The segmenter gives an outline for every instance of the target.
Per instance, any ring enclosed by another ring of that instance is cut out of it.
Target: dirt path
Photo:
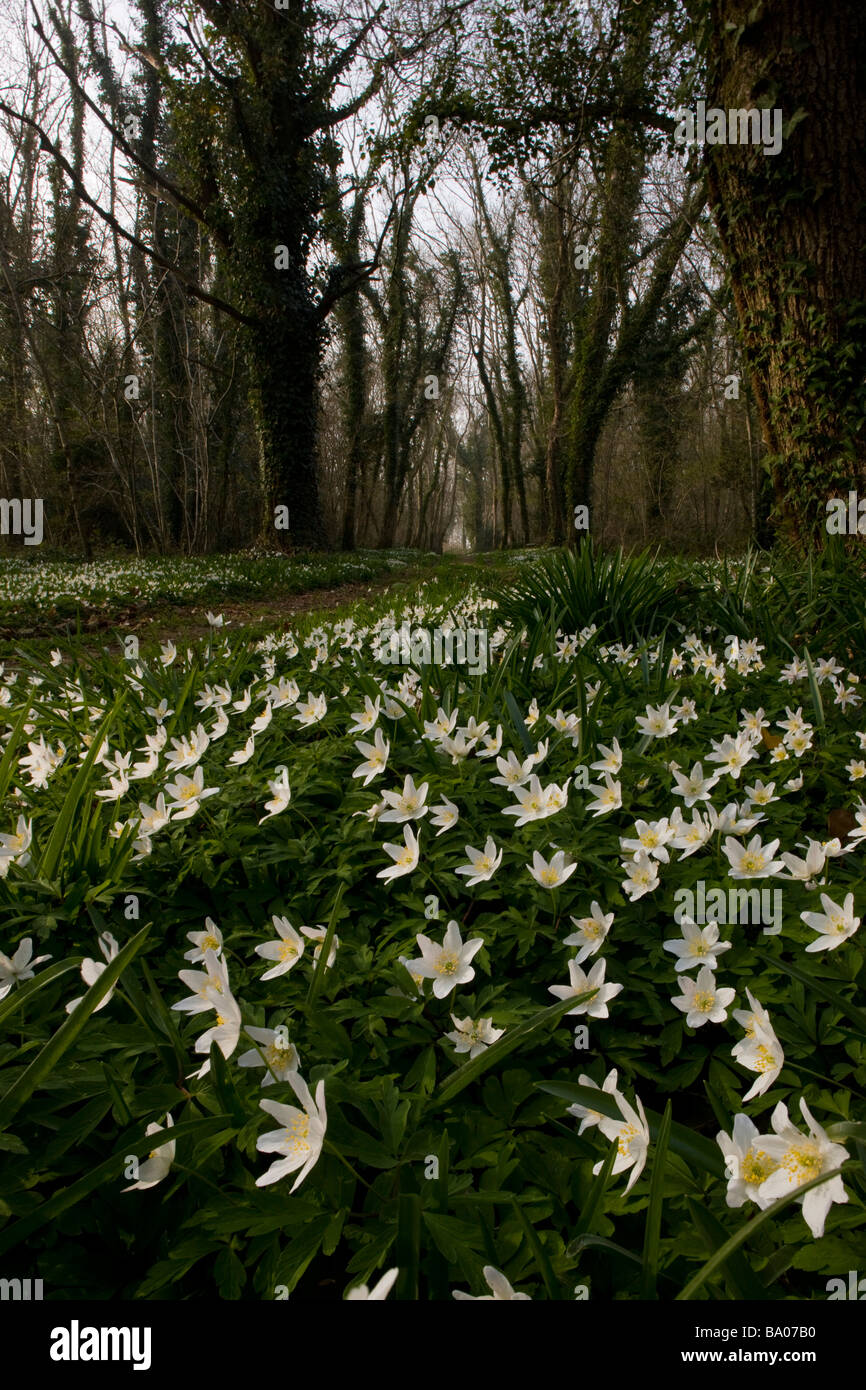
[[[183,604],[141,602],[113,607],[110,612],[92,612],[80,621],[83,643],[104,645],[105,639],[119,633],[136,635],[140,641],[161,641],[188,642],[207,635],[211,630],[205,615],[209,610],[223,615],[226,628],[232,632],[243,629],[257,633],[287,630],[297,618],[318,612],[332,612],[393,591],[396,601],[424,580],[437,580],[446,570],[446,566],[434,564],[409,566],[368,579],[280,595],[219,600],[215,598]],[[36,641],[47,650],[53,646],[61,646],[76,634],[77,626],[73,619],[56,619],[16,626],[0,623],[0,649],[15,641]],[[448,569],[461,562],[451,556],[446,564]]]

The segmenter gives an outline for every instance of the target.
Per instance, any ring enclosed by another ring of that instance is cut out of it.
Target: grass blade
[[[660,1247],[661,1215],[663,1196],[664,1171],[672,1120],[672,1104],[668,1099],[662,1119],[654,1152],[649,1204],[646,1217],[641,1286],[641,1299],[657,1299],[657,1283]]]
[[[77,1007],[49,1040],[22,1074],[0,1099],[0,1131],[6,1128],[17,1112],[77,1038],[97,1006],[108,993],[126,967],[143,946],[151,925],[147,923],[106,967],[94,984],[89,988]]]

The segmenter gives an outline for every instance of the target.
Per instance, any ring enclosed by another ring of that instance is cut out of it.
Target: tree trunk
[[[866,458],[866,337],[862,329],[866,290],[866,200],[866,125],[866,9],[861,0],[780,0],[755,8],[751,0],[711,0],[707,107],[780,109],[786,125],[797,114],[800,121],[783,136],[780,152],[766,155],[762,144],[706,146],[710,200],[726,255],[763,434],[768,448],[777,506],[788,530],[803,542],[820,538],[826,517],[823,500],[863,481]]]
[[[264,510],[261,541],[269,547],[285,544],[289,535],[293,546],[304,549],[322,549],[324,538],[316,462],[316,411],[320,332],[312,311],[306,331],[298,331],[299,309],[294,314],[268,319],[250,331],[249,348],[252,405],[258,433]],[[290,504],[289,530],[275,529],[275,507]]]

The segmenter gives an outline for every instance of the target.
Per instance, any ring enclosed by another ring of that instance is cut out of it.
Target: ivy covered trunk
[[[252,404],[258,433],[264,510],[261,540],[269,546],[321,549],[324,543],[317,468],[317,395],[321,332],[313,313],[306,316],[296,313],[267,319],[250,331],[249,352]],[[288,507],[288,529],[276,529],[277,507]]]
[[[825,527],[827,498],[863,484],[866,459],[866,171],[866,8],[861,0],[782,0],[756,6],[752,0],[710,0],[707,108],[736,109],[759,107],[781,110],[784,123],[781,150],[765,154],[763,143],[706,145],[710,200],[725,250],[748,363],[767,447],[779,519],[800,544],[819,541]]]

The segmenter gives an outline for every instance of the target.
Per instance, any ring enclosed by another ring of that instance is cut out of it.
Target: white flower
[[[367,786],[371,780],[380,774],[386,767],[390,751],[390,742],[384,738],[381,729],[376,730],[373,744],[361,740],[355,741],[355,746],[365,759],[352,773],[353,778],[364,777],[363,786]]]
[[[195,770],[192,778],[187,778],[184,774],[178,773],[176,782],[167,784],[166,791],[172,798],[168,808],[175,812],[172,820],[177,821],[189,818],[194,815],[199,808],[201,800],[216,794],[220,788],[205,788],[203,769],[199,766]]]
[[[139,1180],[122,1190],[125,1192],[152,1188],[166,1177],[174,1160],[176,1147],[176,1141],[172,1140],[151,1151],[147,1160],[138,1167]],[[174,1125],[171,1113],[166,1113],[166,1127],[155,1123],[148,1124],[146,1131],[148,1137],[162,1132]]]
[[[230,995],[228,972],[228,967],[224,957],[218,957],[214,950],[209,947],[204,951],[204,971],[179,970],[178,974],[181,982],[193,991],[191,995],[173,1004],[171,1009],[192,1013],[197,1013],[212,1009],[219,1009],[224,999]]]
[[[607,1138],[614,1139],[619,1128],[619,1122],[611,1119],[600,1112],[576,1102],[568,1107],[568,1113],[581,1120],[578,1136],[582,1135],[586,1128],[598,1125]],[[612,1095],[616,1094],[617,1071],[614,1067],[608,1074],[600,1089],[604,1092]],[[581,1086],[599,1090],[597,1084],[587,1075],[581,1074],[578,1081]]]
[[[462,760],[468,757],[473,750],[476,742],[475,738],[469,738],[464,729],[458,729],[455,735],[451,736],[447,735],[443,736],[439,742],[440,749],[452,757],[452,764],[456,765]]]
[[[0,834],[0,871],[5,860],[8,868],[8,862],[15,860],[22,867],[26,866],[30,859],[29,849],[32,843],[32,821],[26,821],[24,815],[18,816],[15,834]]]
[[[570,986],[549,986],[548,991],[561,1000],[593,991],[597,991],[591,999],[585,1000],[568,1011],[566,1016],[585,1014],[594,1018],[608,1018],[607,1002],[623,991],[623,984],[604,984],[606,963],[603,959],[596,962],[588,974],[577,964],[576,958],[569,961]]]
[[[825,1131],[812,1117],[805,1101],[801,1096],[800,1109],[809,1127],[809,1136],[803,1135],[790,1121],[786,1105],[780,1102],[770,1119],[775,1135],[765,1137],[762,1142],[764,1149],[779,1165],[760,1187],[760,1198],[774,1201],[807,1182],[839,1167],[849,1156],[846,1148],[830,1141]],[[812,1189],[799,1199],[807,1225],[816,1239],[823,1235],[826,1217],[833,1203],[847,1204],[848,1198],[841,1175]]]
[[[823,847],[820,842],[809,839],[805,859],[790,853],[784,853],[780,856],[782,862],[788,870],[788,875],[779,874],[778,877],[785,877],[811,884],[824,869],[827,856]]]
[[[488,836],[483,851],[474,849],[467,844],[464,848],[470,862],[455,869],[456,874],[466,876],[467,880],[467,886],[473,886],[481,882],[489,881],[501,863],[503,850],[497,848],[492,836]]]
[[[494,1267],[488,1265],[483,1268],[484,1276],[492,1294],[476,1296],[457,1290],[453,1291],[453,1298],[458,1301],[531,1301],[530,1296],[524,1293],[516,1293],[509,1282],[501,1272]]]
[[[490,1045],[504,1035],[505,1030],[492,1028],[492,1016],[474,1021],[468,1016],[462,1020],[451,1014],[452,1019],[456,1030],[444,1036],[455,1044],[455,1049],[458,1054],[469,1052],[470,1060],[482,1053]]]
[[[621,770],[622,764],[622,751],[618,740],[614,737],[612,747],[608,747],[602,744],[597,744],[597,752],[603,755],[601,759],[591,764],[589,769],[617,775]]]
[[[320,943],[315,949],[313,955],[314,962],[318,961],[321,953],[322,945],[327,934],[327,929],[323,926],[312,927],[303,925],[301,929],[303,935]],[[332,938],[327,963],[327,969],[333,968],[340,942],[339,937],[335,934]]]
[[[711,789],[716,785],[719,777],[717,773],[705,778],[703,774],[702,763],[696,762],[693,766],[690,776],[677,771],[673,773],[676,784],[675,794],[683,797],[685,806],[690,809],[699,801],[709,801]]]
[[[448,829],[456,825],[459,819],[459,808],[443,794],[442,801],[435,806],[431,807],[431,824],[437,827],[437,838]]]
[[[771,1204],[772,1199],[761,1196],[761,1186],[777,1169],[777,1163],[764,1148],[764,1140],[753,1121],[743,1113],[734,1117],[732,1136],[721,1130],[717,1135],[716,1140],[725,1158],[727,1181],[726,1204],[732,1208],[739,1208],[748,1200],[755,1201],[762,1210]]]
[[[268,960],[273,960],[278,963],[262,975],[261,980],[268,980],[287,973],[300,960],[305,948],[304,940],[286,918],[273,914],[272,920],[280,939],[260,944],[255,947],[255,953]]]
[[[635,855],[642,851],[661,862],[669,863],[669,855],[665,845],[674,837],[668,819],[664,818],[658,821],[648,822],[638,819],[635,824],[635,838],[631,839],[620,837],[620,846],[623,851]]]
[[[825,894],[821,893],[821,902],[824,909],[824,913],[804,912],[800,914],[803,921],[819,935],[805,947],[807,953],[834,949],[855,934],[860,924],[860,918],[854,916],[854,894],[849,892],[846,896],[844,904],[840,906]]]
[[[201,723],[193,734],[181,738],[171,740],[173,750],[166,753],[165,758],[167,769],[173,772],[196,765],[199,761],[209,746],[210,739]]]
[[[538,775],[531,774],[529,788],[515,785],[513,792],[518,804],[504,809],[502,814],[516,817],[515,825],[519,827],[536,820],[547,817],[550,813],[547,794],[542,788]]]
[[[251,734],[247,739],[242,749],[238,749],[233,752],[229,759],[229,764],[237,766],[242,765],[249,761],[253,756],[255,751],[255,737]]]
[[[385,842],[383,847],[388,855],[394,860],[393,864],[378,872],[376,876],[389,882],[398,877],[411,873],[417,867],[419,856],[419,841],[410,825],[406,824],[404,828],[404,845]]]
[[[548,862],[538,851],[533,852],[533,865],[526,865],[533,877],[540,886],[550,889],[558,887],[568,879],[577,867],[577,863],[568,856],[561,850],[557,850]]]
[[[738,879],[760,878],[775,875],[784,867],[780,860],[775,860],[773,856],[779,845],[778,838],[763,846],[759,835],[755,835],[745,849],[733,836],[728,836],[723,845],[723,850],[729,861],[731,878]]]
[[[646,715],[636,717],[636,723],[641,733],[656,738],[664,738],[670,736],[676,729],[676,720],[671,717],[669,704],[664,704],[656,708],[646,705]]]
[[[399,1268],[395,1267],[386,1272],[372,1289],[363,1284],[350,1289],[345,1296],[345,1301],[385,1301],[393,1286],[398,1276]]]
[[[384,791],[382,795],[389,808],[381,814],[381,822],[394,822],[400,823],[420,819],[427,814],[428,809],[425,803],[430,786],[426,781],[416,788],[412,775],[406,775],[402,792]]]
[[[712,835],[712,828],[707,818],[696,811],[691,822],[685,823],[682,819],[678,808],[672,813],[669,824],[674,834],[670,842],[673,847],[681,851],[681,858],[689,857],[705,845]]]
[[[262,1134],[257,1141],[257,1150],[264,1153],[276,1153],[282,1155],[255,1183],[259,1187],[271,1184],[300,1169],[297,1177],[290,1191],[294,1192],[317,1162],[323,1147],[327,1123],[324,1080],[319,1081],[314,1102],[307,1085],[299,1074],[290,1074],[287,1079],[304,1110],[267,1100],[260,1101],[260,1107],[279,1121],[280,1129]]]
[[[658,863],[646,851],[641,850],[624,866],[626,873],[626,878],[622,885],[624,891],[633,903],[659,886]]]
[[[272,721],[273,713],[270,701],[266,701],[265,708],[259,715],[255,717],[250,727],[252,736],[254,737],[263,732],[269,726]]]
[[[733,1001],[736,992],[732,987],[717,988],[712,970],[706,964],[700,970],[696,981],[683,976],[681,983],[683,990],[683,995],[673,997],[671,1002],[685,1013],[687,1025],[694,1028],[700,1027],[708,1021],[716,1023],[723,1022],[727,1016],[727,1006]]]
[[[32,937],[22,938],[12,958],[0,951],[0,999],[4,998],[12,989],[13,984],[19,984],[34,977],[34,967],[52,958],[49,954],[32,958]]]
[[[605,787],[600,784],[589,784],[588,791],[595,793],[595,800],[587,803],[587,809],[596,817],[622,807],[622,787],[620,782],[614,781],[610,772],[605,772]]]
[[[205,917],[205,930],[187,933],[187,939],[193,942],[194,949],[183,954],[185,959],[193,963],[205,960],[208,950],[218,956],[222,949],[223,941],[222,934],[219,928],[210,917]]]
[[[298,1072],[300,1061],[297,1050],[286,1038],[285,1031],[247,1026],[245,1031],[258,1043],[262,1044],[261,1049],[253,1048],[238,1057],[238,1065],[242,1067],[265,1067],[265,1074],[262,1080],[262,1087],[288,1080],[289,1076]]]
[[[784,1052],[772,1027],[769,1014],[747,987],[746,991],[751,1011],[733,1010],[733,1018],[745,1028],[745,1037],[733,1047],[732,1054],[742,1066],[758,1074],[758,1078],[743,1098],[743,1104],[767,1091],[779,1075],[784,1064]]]
[[[261,818],[258,823],[262,824],[265,820],[282,812],[288,807],[291,799],[291,792],[287,771],[283,770],[279,777],[268,782],[268,786],[272,794],[272,799],[265,802],[266,815]]]
[[[350,718],[354,721],[348,728],[348,733],[365,733],[373,729],[377,722],[381,711],[381,696],[378,696],[374,702],[369,696],[365,696],[365,707],[363,711],[356,711],[351,713]]]
[[[81,965],[81,975],[84,982],[88,987],[92,987],[105,971],[107,965],[90,958],[85,958]],[[113,962],[119,951],[119,945],[111,933],[105,931],[98,937],[100,949],[107,963]],[[94,1012],[98,1012],[108,1004],[114,993],[113,986],[96,1007]],[[80,996],[66,1004],[66,1012],[71,1014],[81,1002],[84,996]]]
[[[495,756],[500,752],[503,734],[502,726],[498,724],[495,735],[486,732],[481,738],[481,746],[477,753],[477,757],[481,760]]]
[[[715,971],[717,965],[717,956],[730,948],[732,943],[719,941],[719,929],[717,924],[712,922],[701,928],[689,919],[685,917],[681,924],[681,938],[663,941],[663,948],[678,957],[675,968],[677,972],[703,966]]]
[[[593,900],[591,907],[591,915],[580,919],[573,917],[569,918],[578,930],[564,939],[564,944],[569,947],[576,946],[580,948],[575,960],[579,966],[587,958],[597,953],[603,943],[614,920],[614,913],[604,914],[598,902]]]
[[[599,1127],[606,1136],[617,1142],[617,1153],[612,1170],[613,1175],[631,1169],[631,1174],[625,1189],[625,1194],[633,1187],[645,1165],[651,1136],[643,1105],[639,1097],[635,1096],[637,1110],[633,1108],[618,1089],[614,1088],[612,1093],[623,1119],[621,1124],[604,1117],[599,1118]],[[593,1173],[598,1174],[603,1166],[603,1160],[593,1166]]]
[[[435,721],[424,721],[424,727],[425,737],[429,740],[437,742],[454,731],[460,714],[456,709],[449,715],[439,706]]]
[[[513,751],[509,751],[506,758],[497,757],[497,767],[501,776],[491,778],[491,785],[501,785],[513,789],[523,785],[530,777],[534,763],[531,757],[521,762]]]
[[[209,1052],[215,1041],[223,1056],[231,1056],[238,1044],[240,1033],[240,1007],[233,994],[228,994],[214,1007],[217,1012],[217,1022],[196,1040],[196,1052]],[[192,1075],[198,1079],[210,1072],[210,1055],[205,1064]]]
[[[296,706],[298,713],[293,717],[296,721],[305,726],[309,726],[318,722],[327,715],[327,702],[324,693],[314,697],[308,690],[306,701],[299,701]]]
[[[739,733],[734,737],[726,734],[720,742],[712,741],[713,752],[708,755],[708,761],[720,763],[720,775],[723,770],[737,780],[746,764],[757,756],[751,735]]]
[[[406,968],[415,975],[433,980],[433,992],[436,998],[443,998],[459,985],[465,984],[475,978],[475,972],[470,962],[483,945],[483,938],[478,937],[463,943],[457,922],[453,920],[448,923],[442,944],[438,945],[424,934],[417,934],[416,940],[421,951],[421,959],[406,961]]]
[[[225,621],[223,615],[214,615],[209,609],[206,615],[207,623],[213,628],[220,628],[225,625]]]

